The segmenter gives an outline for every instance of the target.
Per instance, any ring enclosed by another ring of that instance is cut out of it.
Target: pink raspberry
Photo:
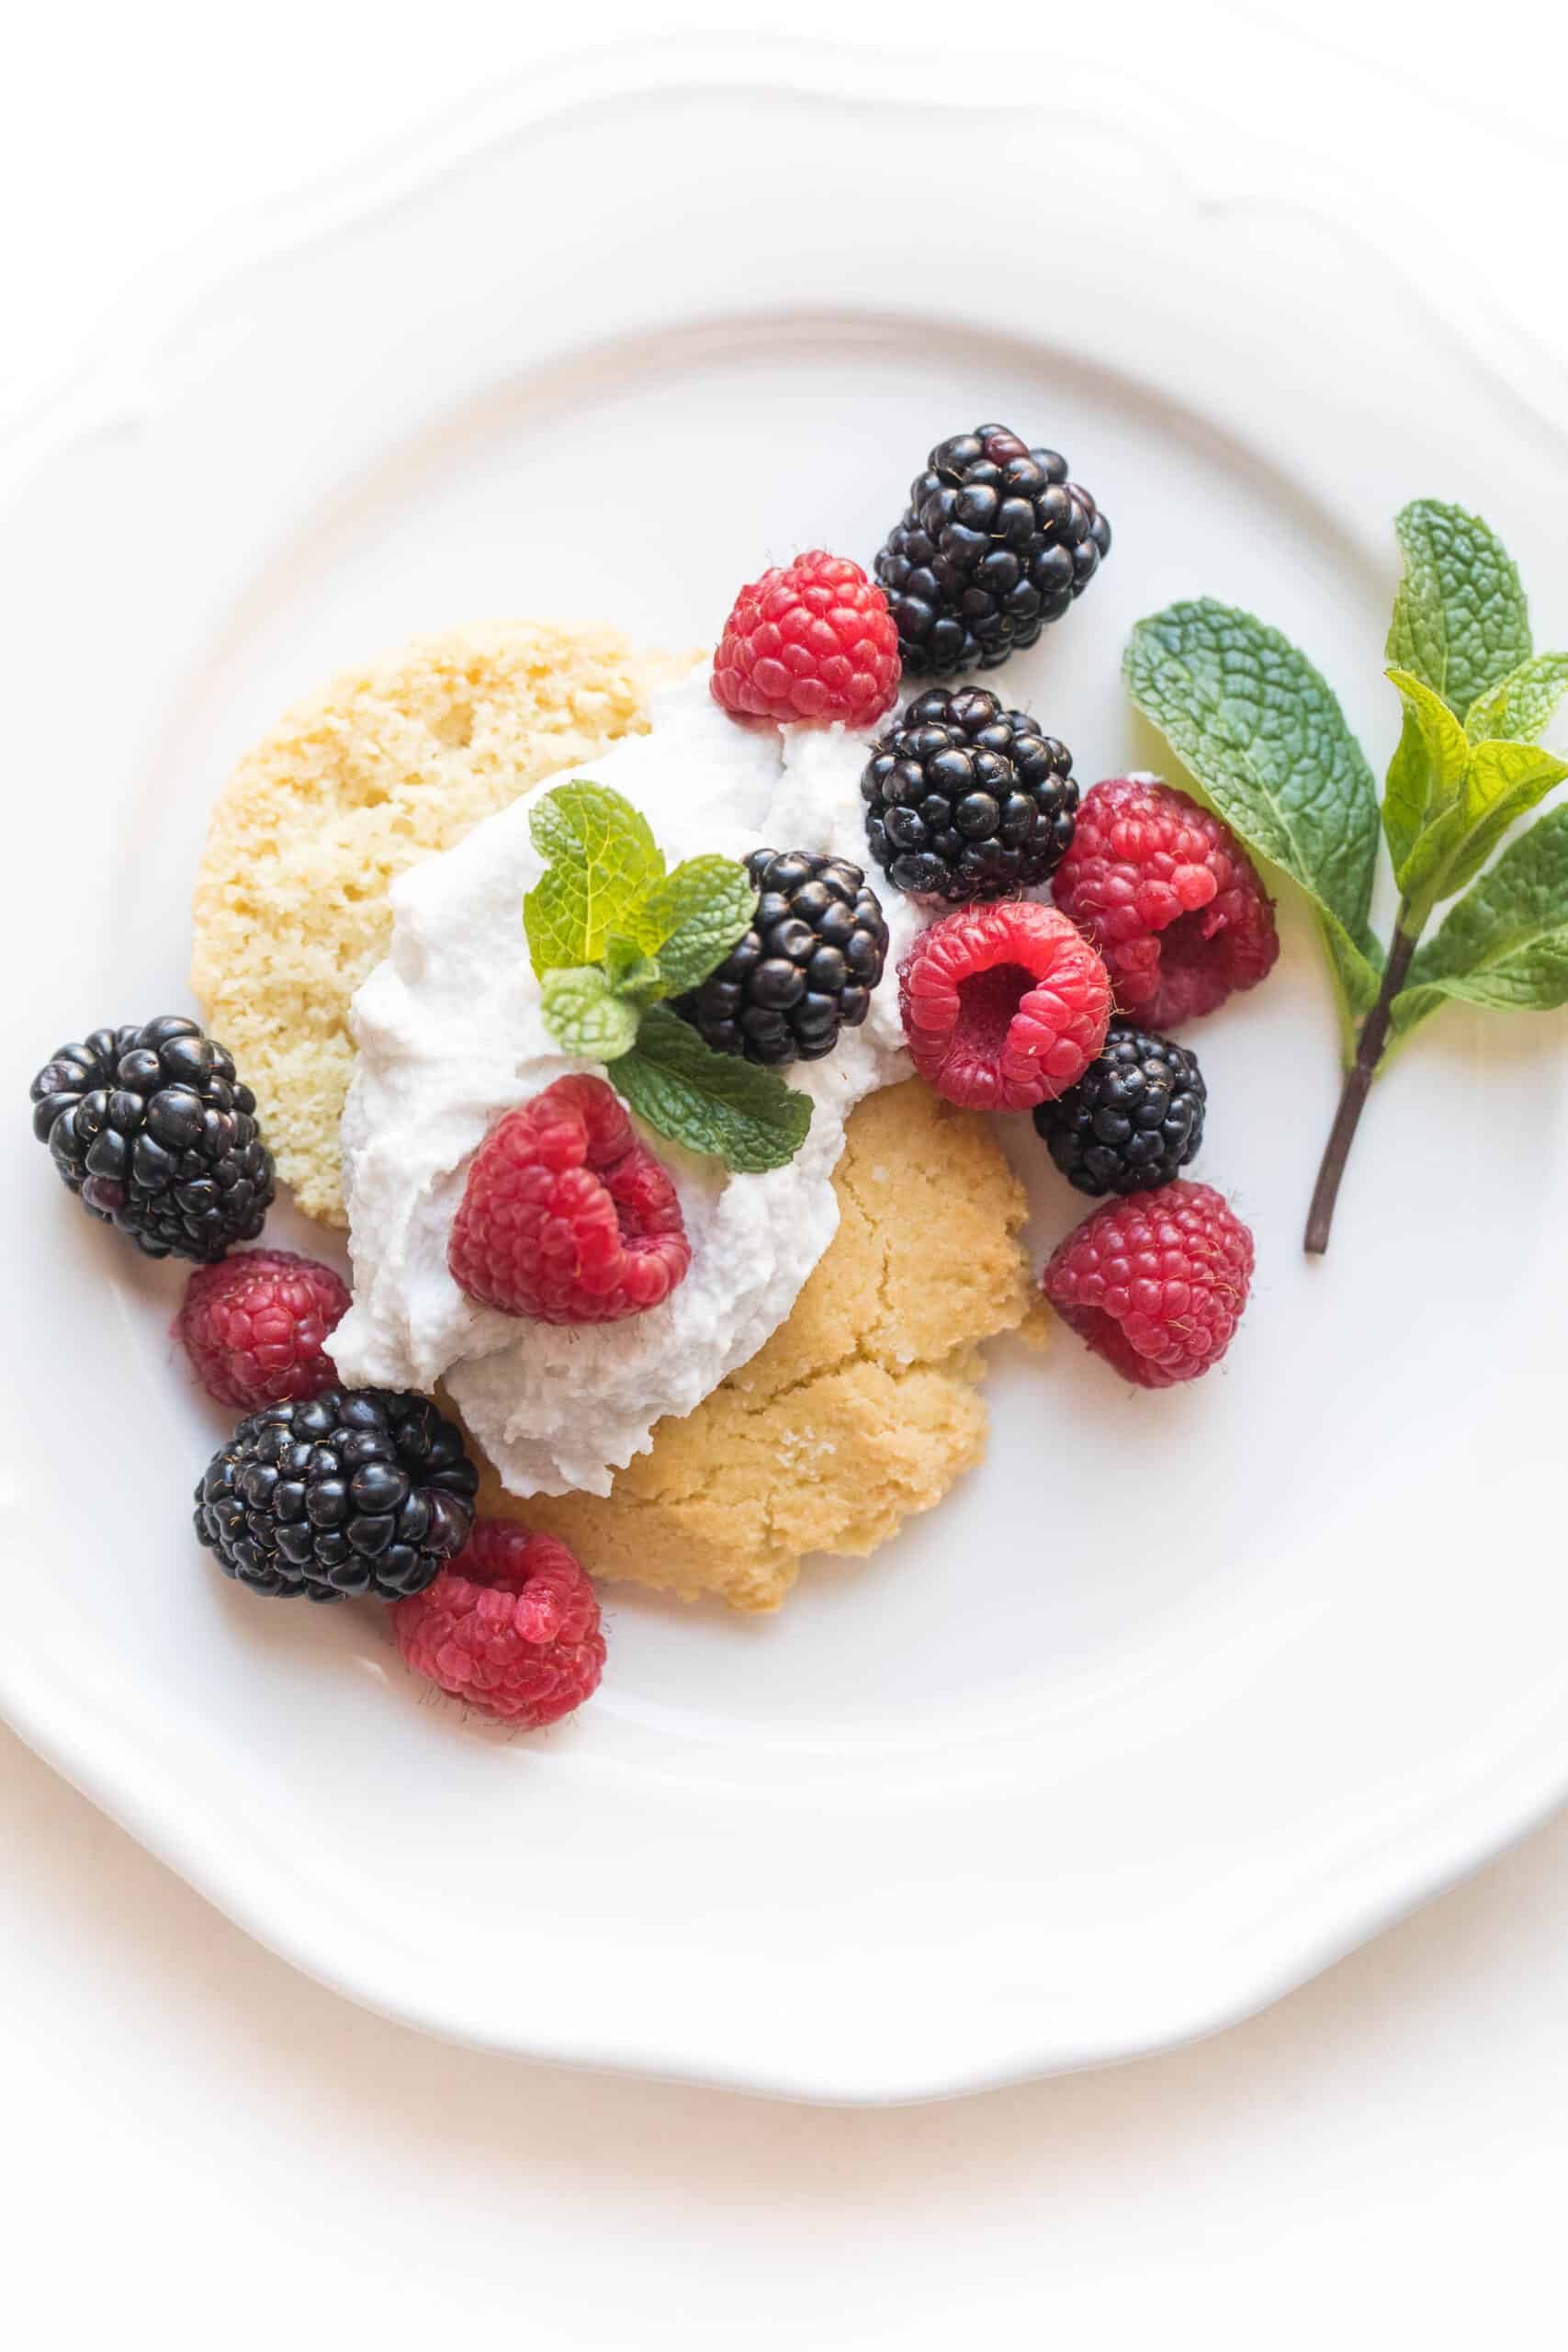
[[[257,1250],[235,1254],[192,1272],[174,1328],[208,1394],[221,1403],[252,1410],[269,1404],[312,1399],[334,1385],[338,1376],[323,1345],[352,1303],[347,1286],[330,1267],[289,1251]]]
[[[390,1613],[399,1649],[408,1666],[467,1704],[523,1730],[537,1729],[562,1719],[597,1689],[605,1657],[598,1600],[583,1569],[567,1546],[546,1533],[532,1534],[513,1521],[476,1521],[466,1545],[424,1590],[394,1605]]]
[[[960,1105],[994,1110],[1024,1110],[1057,1096],[1076,1082],[1101,1049],[1110,1013],[1110,988],[1101,960],[1070,922],[1055,909],[1026,901],[1005,901],[962,908],[919,934],[899,969],[901,1012],[907,1042],[917,1070],[946,1099]]]
[[[1270,971],[1280,951],[1273,907],[1248,857],[1227,825],[1179,791],[1148,779],[1116,778],[1095,785],[1078,808],[1075,837],[1053,881],[1055,902],[1100,948],[1120,1009],[1158,1031],[1215,1010],[1231,992],[1255,987]]]
[[[1156,1389],[1200,1377],[1224,1356],[1247,1305],[1254,1264],[1253,1236],[1215,1190],[1181,1179],[1163,1188],[1114,1200],[1094,1213],[1062,1241],[1043,1271],[1043,1295],[1070,1328],[1127,1380]]]
[[[626,1107],[604,1080],[586,1075],[561,1078],[524,1107],[504,1116],[486,1137],[472,1164],[449,1240],[448,1270],[467,1296],[503,1313],[553,1324],[599,1323],[633,1317],[662,1303],[689,1272],[691,1254],[677,1192],[664,1166],[636,1138]]]
[[[855,562],[816,549],[772,570],[739,592],[716,652],[711,684],[714,696],[729,713],[786,721],[843,722],[851,728],[866,728],[896,700],[901,669],[897,633],[886,595]]]

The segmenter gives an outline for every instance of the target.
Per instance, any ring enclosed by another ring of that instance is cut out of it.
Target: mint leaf
[[[609,1064],[626,1055],[636,1042],[640,1016],[638,1008],[614,991],[605,972],[597,966],[549,969],[541,978],[542,1012],[547,1026],[565,1053]]]
[[[1393,1031],[1402,1040],[1449,998],[1499,1010],[1551,1010],[1568,1002],[1568,805],[1551,809],[1506,851],[1450,911],[1440,928],[1413,959],[1409,986],[1393,1002]]]
[[[1465,720],[1466,731],[1473,742],[1484,740],[1535,742],[1551,722],[1568,687],[1568,653],[1551,652],[1529,658],[1485,692],[1468,710]]]
[[[1395,667],[1386,673],[1404,701],[1404,725],[1386,783],[1382,811],[1383,826],[1401,890],[1407,888],[1406,873],[1416,843],[1430,818],[1459,803],[1471,752],[1465,731],[1441,697],[1411,673]]]
[[[762,1172],[786,1165],[804,1141],[812,1116],[812,1100],[771,1071],[710,1049],[694,1029],[664,1006],[654,1005],[643,1016],[635,1048],[615,1064],[615,1083],[634,1112],[658,1132],[698,1152],[718,1157],[736,1172]]]
[[[619,933],[612,933],[605,939],[604,968],[613,990],[629,999],[647,1001],[664,991],[664,978],[659,959],[648,956],[635,942]]]
[[[546,795],[532,810],[529,829],[535,847],[548,862],[547,873],[524,901],[525,926],[536,975],[558,967],[580,967],[600,961],[609,932],[626,929],[626,918],[663,879],[665,864],[645,818],[616,792],[580,778]]]
[[[1367,925],[1380,832],[1374,778],[1335,696],[1318,672],[1284,637],[1249,615],[1205,599],[1174,605],[1135,627],[1124,657],[1124,677],[1134,704],[1164,732],[1209,801],[1252,851],[1285,873],[1312,899],[1331,947],[1331,966],[1345,1013],[1357,1019],[1369,1009],[1377,993],[1380,951]]]
[[[694,988],[725,958],[750,927],[758,907],[758,893],[744,866],[736,861],[713,854],[686,860],[657,886],[637,911],[634,922],[638,942],[650,953],[655,953],[670,993]]]
[[[1527,604],[1517,570],[1497,537],[1480,518],[1439,501],[1419,500],[1404,507],[1394,523],[1405,569],[1396,596],[1386,651],[1388,664],[1411,673],[1462,718],[1477,699],[1525,662],[1533,650]]]

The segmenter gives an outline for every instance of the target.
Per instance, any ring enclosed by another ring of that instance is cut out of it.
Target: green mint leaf
[[[1568,774],[1568,764],[1536,746],[1511,742],[1484,742],[1467,748],[1457,792],[1445,803],[1433,808],[1396,875],[1414,927],[1419,929],[1435,903],[1461,892],[1486,863],[1510,827],[1535,806]]]
[[[1472,704],[1465,719],[1466,732],[1473,742],[1485,740],[1531,742],[1537,741],[1551,720],[1568,687],[1568,653],[1550,652],[1528,659]]]
[[[1471,749],[1464,730],[1439,695],[1409,672],[1395,667],[1386,673],[1403,697],[1404,725],[1389,771],[1382,807],[1382,821],[1400,888],[1406,888],[1406,872],[1417,842],[1431,819],[1456,806],[1461,797]]]
[[[635,930],[640,944],[657,957],[670,993],[695,988],[728,954],[750,927],[758,907],[758,892],[742,865],[736,861],[713,854],[686,860],[655,888],[635,914]]]
[[[1124,657],[1124,677],[1134,702],[1167,737],[1207,799],[1253,852],[1288,875],[1314,902],[1331,948],[1330,963],[1344,1021],[1361,1017],[1376,995],[1380,951],[1367,923],[1379,842],[1378,800],[1371,773],[1332,691],[1314,666],[1280,634],[1247,615],[1207,599],[1176,604],[1135,627]]]
[[[627,928],[626,918],[664,877],[664,862],[646,820],[621,796],[589,780],[578,779],[546,795],[531,812],[530,831],[535,847],[548,862],[547,873],[525,899],[525,926],[536,975],[561,967],[579,967],[600,962],[608,933]]]
[[[1404,565],[1387,642],[1387,663],[1413,673],[1461,718],[1482,695],[1523,663],[1533,650],[1527,604],[1516,569],[1497,537],[1480,518],[1437,501],[1422,500],[1406,506],[1396,518],[1395,528]]]
[[[665,991],[664,975],[659,960],[645,954],[636,942],[614,932],[605,939],[604,967],[611,988],[618,994],[637,1001],[646,1001]]]
[[[1553,754],[1528,743],[1485,741],[1474,747],[1467,774],[1463,805],[1464,829],[1460,847],[1445,872],[1440,896],[1450,897],[1464,889],[1488,860],[1509,828],[1568,775],[1568,764]]]
[[[719,1158],[736,1172],[762,1172],[786,1165],[805,1139],[812,1116],[812,1100],[772,1071],[708,1048],[695,1030],[665,1007],[656,1004],[644,1012],[635,1048],[615,1064],[615,1083],[634,1112],[652,1128],[700,1153]]]
[[[1567,805],[1554,808],[1509,847],[1450,912],[1436,934],[1416,952],[1408,986],[1393,1002],[1393,1033],[1401,1041],[1445,1001],[1452,999],[1498,1010],[1551,1010],[1568,1002],[1568,808]]]
[[[640,1016],[638,1008],[615,992],[604,969],[591,966],[550,969],[541,976],[542,1010],[546,1024],[564,1053],[609,1064],[629,1053],[637,1039]]]

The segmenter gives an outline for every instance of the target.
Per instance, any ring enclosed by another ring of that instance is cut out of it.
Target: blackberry
[[[1034,1109],[1034,1123],[1056,1166],[1081,1193],[1093,1196],[1152,1191],[1171,1183],[1198,1153],[1203,1135],[1207,1090],[1195,1056],[1182,1046],[1124,1021],[1111,1023],[1102,1052],[1072,1089]]]
[[[940,443],[911,486],[909,505],[875,560],[875,574],[890,599],[905,673],[943,675],[978,667],[990,668],[1037,639],[1043,626],[1061,617],[1091,580],[1111,546],[1111,527],[1089,493],[1067,480],[1066,460],[1051,449],[1029,447],[1004,426],[989,423]]]
[[[213,1263],[233,1245],[258,1236],[275,1193],[273,1159],[258,1132],[254,1094],[237,1079],[231,1056],[186,1017],[164,1016],[147,1023],[93,1031],[84,1042],[63,1045],[31,1083],[34,1133],[50,1147],[59,1175],[89,1212],[124,1232],[149,1257],[180,1256]]]
[[[877,740],[861,782],[871,852],[895,884],[908,894],[960,903],[998,898],[1042,884],[1056,870],[1073,840],[1078,796],[1066,745],[1042,733],[1036,721],[1021,711],[1004,711],[995,695],[973,686],[954,692],[931,688],[909,704],[890,731]]]
[[[721,965],[694,991],[672,1001],[671,1009],[694,1026],[711,1047],[769,1066],[819,1059],[834,1050],[842,1028],[863,1023],[885,965],[889,935],[879,900],[856,864],[821,854],[761,848],[744,861],[760,895],[754,923]]]
[[[366,1593],[389,1602],[423,1590],[466,1542],[472,1523],[479,1473],[465,1453],[460,1433],[425,1397],[407,1393],[333,1388],[312,1399],[279,1402],[247,1417],[214,1456],[196,1490],[195,1532],[226,1574],[262,1594],[331,1602]]]

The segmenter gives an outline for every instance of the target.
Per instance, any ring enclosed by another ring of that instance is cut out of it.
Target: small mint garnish
[[[697,855],[669,872],[646,820],[616,793],[581,779],[547,794],[531,814],[531,835],[547,868],[524,903],[525,927],[547,1028],[565,1053],[608,1065],[618,1091],[649,1126],[695,1151],[720,1159],[736,1172],[761,1172],[788,1164],[810,1126],[812,1100],[771,1072],[715,1050],[658,1000],[694,989],[727,957],[755,919],[759,893],[742,864],[721,855]]]

